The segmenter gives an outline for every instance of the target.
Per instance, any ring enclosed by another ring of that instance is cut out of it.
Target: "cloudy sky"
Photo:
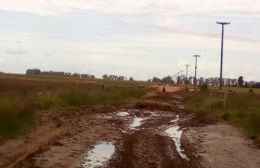
[[[224,77],[236,78],[241,74],[248,80],[260,80],[260,0],[254,0],[55,0],[0,0],[0,71],[19,73],[24,73],[26,69],[35,67],[45,70],[67,71],[94,74],[100,77],[103,73],[131,76],[137,79],[146,79],[156,76],[160,77],[174,74],[185,69],[184,64],[191,64],[190,74],[194,74],[194,61],[193,54],[200,54],[199,65],[199,76],[210,77],[219,75],[220,47],[220,38],[221,28],[215,21],[229,21],[233,23],[225,28],[225,39]]]

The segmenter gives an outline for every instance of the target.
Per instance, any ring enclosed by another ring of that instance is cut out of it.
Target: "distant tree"
[[[90,75],[91,80],[92,79],[93,79],[97,78],[93,75]]]
[[[227,86],[231,86],[231,79],[227,78],[229,79],[226,79],[225,84]]]
[[[117,80],[117,76],[115,75],[109,75],[108,78],[110,80],[115,80],[113,81]]]
[[[198,81],[199,85],[202,85],[204,83],[204,79],[205,78],[201,77],[199,79],[199,83]]]
[[[41,75],[41,70],[39,69],[27,69],[26,71],[26,75]]]
[[[255,82],[254,87],[256,88],[260,88],[260,82]]]
[[[254,81],[250,81],[249,83],[249,87],[254,87],[254,86],[256,82]]]
[[[108,79],[108,75],[106,74],[104,74],[103,77],[104,80],[107,80]]]
[[[238,84],[241,88],[243,86],[244,82],[243,76],[240,76],[238,79]]]
[[[181,77],[179,76],[177,76],[177,84],[181,84]]]
[[[187,84],[191,84],[193,80],[193,77],[191,75],[187,80]]]
[[[247,87],[249,86],[249,83],[247,82],[245,82],[244,86]]]
[[[164,83],[168,83],[169,84],[173,83],[173,80],[171,76],[167,76],[163,78],[162,81]]]
[[[152,82],[161,82],[161,79],[157,77],[153,77]]]
[[[126,78],[123,76],[118,76],[115,78],[119,81],[122,81]]]
[[[129,81],[134,81],[134,79],[135,78],[131,77],[130,76]]]
[[[236,87],[238,84],[238,80],[236,79],[232,79],[231,81],[231,85],[234,87]]]

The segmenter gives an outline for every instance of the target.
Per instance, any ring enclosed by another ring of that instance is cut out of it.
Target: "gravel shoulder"
[[[219,124],[210,125],[199,127],[192,127],[187,130],[184,135],[196,149],[196,152],[200,159],[200,163],[202,167],[209,168],[260,168],[260,150],[256,148],[256,147],[252,140],[245,137],[236,129],[231,126],[224,123],[217,123]]]

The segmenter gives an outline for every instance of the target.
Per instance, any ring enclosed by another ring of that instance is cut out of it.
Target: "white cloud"
[[[252,16],[260,16],[260,0],[55,0],[0,0],[0,10],[15,12],[23,12],[38,15],[48,16],[53,16],[59,21],[67,18],[58,16],[66,16],[76,12],[87,12],[105,14],[101,16],[124,16],[120,17],[108,17],[112,20],[111,24],[117,24],[114,31],[124,29],[120,35],[116,33],[110,36],[104,36],[105,40],[100,44],[99,39],[95,39],[91,42],[83,42],[88,38],[83,38],[78,40],[70,40],[47,38],[56,34],[47,31],[42,34],[38,30],[33,21],[29,17],[25,24],[31,24],[28,32],[22,32],[23,34],[5,33],[1,32],[0,41],[1,45],[0,50],[1,54],[5,57],[5,62],[11,62],[5,66],[7,70],[16,67],[15,65],[24,65],[21,69],[27,66],[28,62],[36,66],[38,65],[47,68],[58,68],[61,70],[73,70],[78,71],[89,68],[101,74],[102,72],[120,73],[138,77],[139,79],[151,77],[156,75],[161,76],[172,72],[176,72],[184,68],[184,64],[193,64],[191,55],[186,58],[185,54],[195,53],[202,54],[200,65],[199,74],[206,76],[214,76],[218,75],[218,60],[220,43],[220,28],[215,23],[216,16],[223,17],[227,15],[231,16],[236,16],[244,14]],[[252,30],[242,29],[246,27],[237,19],[237,27],[232,30],[233,24],[227,31],[225,43],[225,52],[233,53],[229,57],[236,57],[235,53],[240,53],[239,60],[243,54],[253,57],[257,57],[260,46],[257,26],[250,26]],[[206,20],[201,21],[205,29],[202,30],[194,23],[201,18],[197,17],[193,23],[189,23],[192,19],[184,20],[184,15],[191,17],[196,15],[215,16],[208,19],[212,21],[212,25],[208,25]],[[243,66],[242,60],[236,67],[225,63],[225,71],[230,73],[230,75],[236,75],[239,70],[238,66]],[[255,78],[260,78],[256,73],[260,70],[258,69],[243,72],[250,74]],[[75,30],[63,28],[61,29],[65,35],[69,31],[76,34],[74,31],[83,30],[75,26]],[[18,60],[14,59],[15,54],[21,54],[23,50],[28,52],[19,56]],[[136,32],[134,28],[140,28],[149,33]],[[97,15],[90,15],[95,19],[99,19],[100,15],[96,18]],[[217,28],[212,31],[207,31],[207,29],[212,29],[213,26]],[[257,21],[255,18],[247,23],[251,23]],[[115,23],[113,19],[122,19]],[[17,43],[17,39],[21,40],[21,45]],[[39,17],[40,22],[46,20]],[[52,26],[58,26],[55,21]],[[260,58],[253,58],[257,62]],[[244,67],[250,69],[251,65]],[[252,32],[251,36],[246,33]],[[5,56],[6,51],[10,54]],[[128,24],[123,26],[119,24]],[[237,28],[243,25],[241,29]],[[21,29],[17,26],[17,30]],[[168,57],[172,54],[172,58]],[[27,30],[26,25],[24,29]]]
[[[51,0],[0,0],[0,9],[10,11],[25,12],[43,15],[63,15],[67,13],[82,10],[108,13],[125,14],[145,13],[150,12],[167,15],[166,12],[169,14],[183,14],[201,12],[208,12],[212,13],[217,12],[221,13],[224,12],[231,13],[229,12],[242,13],[260,13],[260,1],[256,0],[222,0],[224,1],[216,0],[151,0],[55,0],[57,1]]]

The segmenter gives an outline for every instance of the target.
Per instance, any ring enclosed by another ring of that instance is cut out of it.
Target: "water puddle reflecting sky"
[[[129,113],[127,112],[118,112],[116,115],[120,117],[124,117],[129,115]]]
[[[178,120],[179,122],[179,117],[177,114],[176,119],[171,121],[174,125],[170,126],[169,128],[164,131],[174,142],[176,147],[176,149],[180,156],[184,159],[189,160],[189,159],[184,152],[184,151],[181,147],[181,137],[183,132],[177,124]]]
[[[93,168],[97,167],[102,166],[110,159],[115,152],[115,147],[113,143],[111,142],[103,142],[94,146],[94,148],[92,150],[88,151],[87,155],[85,159],[86,160],[84,164],[82,166],[85,168]]]
[[[134,129],[142,125],[142,122],[146,119],[144,118],[138,117],[134,117],[132,123],[130,125],[130,129]]]

